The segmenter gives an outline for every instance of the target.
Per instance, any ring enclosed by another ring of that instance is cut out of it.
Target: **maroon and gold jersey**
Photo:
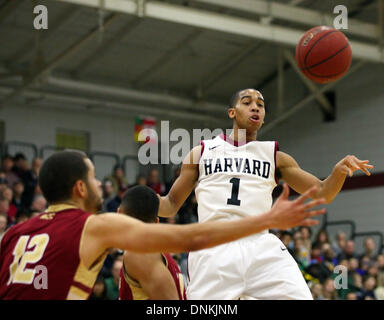
[[[0,250],[0,299],[25,299],[29,300],[46,299],[52,300],[75,299],[88,299],[97,276],[104,262],[106,254],[102,255],[89,270],[82,262],[79,255],[80,245],[84,228],[91,214],[69,205],[56,205],[48,207],[47,211],[23,223],[11,227],[5,234],[1,241]]]
[[[144,291],[139,282],[134,279],[127,274],[124,267],[120,270],[119,295],[119,300],[148,300],[149,298]],[[167,253],[163,253],[162,256],[164,262],[172,276],[176,286],[179,296],[179,300],[186,300],[186,293],[184,284],[184,280],[181,272],[175,260]]]

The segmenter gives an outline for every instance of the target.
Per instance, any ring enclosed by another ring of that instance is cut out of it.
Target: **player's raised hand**
[[[323,198],[315,200],[305,203],[305,200],[315,196],[319,188],[315,186],[308,190],[295,200],[291,201],[288,199],[289,193],[289,188],[287,184],[284,184],[282,193],[273,206],[271,210],[270,216],[272,219],[272,228],[282,229],[283,230],[292,228],[298,226],[312,226],[318,224],[318,221],[310,218],[325,213],[325,209],[313,210],[309,210],[314,207],[326,203],[325,199]]]
[[[343,174],[349,175],[351,178],[355,171],[359,170],[363,171],[366,175],[370,176],[371,174],[368,169],[373,169],[374,167],[373,166],[368,164],[370,160],[360,160],[356,157],[352,155],[348,155],[335,165],[335,170]]]

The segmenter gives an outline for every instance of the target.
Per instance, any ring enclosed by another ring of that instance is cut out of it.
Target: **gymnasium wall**
[[[369,159],[375,167],[373,173],[384,172],[384,89],[382,83],[384,83],[384,65],[379,65],[368,64],[360,70],[342,80],[335,89],[337,105],[337,118],[335,122],[323,122],[319,104],[313,103],[308,105],[278,126],[263,135],[261,140],[278,140],[281,150],[287,152],[295,158],[302,168],[322,178],[326,177],[331,171],[334,165],[346,155],[352,154],[361,159]],[[357,231],[365,231],[378,230],[384,232],[384,187],[369,188],[344,191],[328,206],[329,220],[337,220],[352,219],[357,223]],[[304,96],[296,94],[303,91],[303,87],[296,75],[292,70],[286,73],[285,86],[286,109],[291,107]],[[273,109],[277,102],[275,82],[262,92]]]
[[[39,148],[45,145],[55,145],[56,130],[59,128],[87,131],[90,135],[90,150],[95,151],[112,152],[117,154],[121,157],[128,155],[137,155],[138,145],[134,140],[135,114],[129,113],[121,113],[115,114],[108,112],[102,112],[78,110],[74,109],[66,109],[65,106],[58,108],[49,106],[43,107],[9,104],[0,109],[0,120],[5,122],[5,141],[19,141],[33,143]],[[160,120],[170,120],[170,130],[177,127],[184,128],[190,132],[193,128],[200,128],[202,123],[186,118],[185,120],[175,119],[170,119],[166,113],[164,116],[156,117],[158,128],[160,133]],[[97,176],[101,178],[110,173],[114,162],[108,158],[96,157],[95,162]],[[129,170],[127,170],[128,182],[133,183],[139,170],[136,161],[129,161]],[[32,154],[26,149],[20,149],[25,152],[27,157],[31,160]]]

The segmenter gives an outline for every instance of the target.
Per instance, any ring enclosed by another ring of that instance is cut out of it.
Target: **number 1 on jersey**
[[[242,202],[238,199],[239,189],[240,179],[238,178],[233,178],[229,181],[232,185],[232,189],[231,196],[232,197],[227,199],[227,204],[240,206],[240,202]]]

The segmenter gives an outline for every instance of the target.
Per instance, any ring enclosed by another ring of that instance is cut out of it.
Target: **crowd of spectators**
[[[355,241],[348,238],[345,232],[339,231],[336,236],[335,240],[331,241],[326,230],[322,229],[316,234],[313,241],[311,241],[311,229],[307,227],[303,227],[288,231],[272,230],[281,240],[298,264],[311,290],[314,299],[319,300],[384,300],[384,254],[377,254],[378,251],[374,239],[370,237],[364,238],[364,249],[362,253],[355,252]]]
[[[347,237],[346,233],[340,231],[334,240],[330,238],[326,230],[320,230],[316,235],[312,235],[312,230],[306,226],[288,231],[270,230],[281,240],[298,264],[315,299],[339,300],[366,300],[373,299],[384,300],[384,254],[377,254],[376,244],[373,239],[367,236],[364,241],[364,252],[360,253],[356,252],[354,240]],[[40,158],[33,159],[31,165],[21,152],[13,156],[7,155],[3,156],[0,171],[0,239],[6,230],[15,224],[21,223],[46,210],[47,204],[38,185],[38,176],[42,163]],[[104,199],[103,212],[116,212],[120,204],[122,196],[127,189],[136,185],[147,185],[160,195],[167,194],[180,173],[180,169],[175,169],[172,180],[165,183],[160,179],[159,170],[152,168],[147,175],[138,175],[134,184],[129,184],[125,176],[124,169],[117,164],[113,169],[111,174],[103,179],[102,186]],[[113,248],[110,252],[98,277],[90,299],[95,300],[115,300],[118,296],[119,274],[122,264],[122,251]],[[161,223],[189,224],[197,222],[197,202],[193,192],[185,202],[174,218],[160,219]],[[187,279],[187,253],[182,253],[174,256],[180,266],[182,272]]]

